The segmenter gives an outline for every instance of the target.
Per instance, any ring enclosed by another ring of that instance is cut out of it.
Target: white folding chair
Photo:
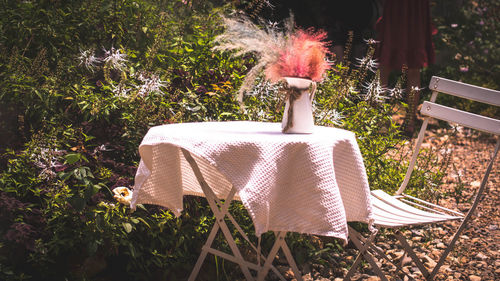
[[[422,106],[421,111],[425,118],[421,127],[405,178],[395,195],[392,196],[381,190],[371,191],[375,227],[395,229],[395,237],[426,279],[430,281],[434,278],[473,214],[481,199],[500,146],[500,120],[487,117],[456,109],[435,103],[438,92],[500,107],[500,92],[434,76],[431,80],[429,87],[432,91],[431,101],[425,101]],[[409,181],[417,160],[418,155],[427,127],[430,118],[451,122],[487,133],[495,135],[497,140],[492,157],[488,165],[471,207],[466,214],[445,208],[408,195],[403,193]],[[444,222],[451,220],[461,220],[462,222],[436,264],[433,269],[427,269],[410,246],[405,237],[398,229],[405,227],[419,226]],[[350,227],[349,230],[349,237],[360,252],[344,280],[350,280],[360,263],[363,256],[368,261],[375,272],[383,280],[388,280],[373,258],[374,255],[392,263],[398,270],[402,271],[402,266],[391,261],[375,243],[376,230],[367,239]]]
[[[279,279],[284,281],[285,279],[282,275],[272,264],[279,250],[281,249],[295,276],[298,281],[302,281],[302,277],[299,270],[287,245],[285,239],[286,231],[275,232],[276,240],[267,257],[261,254],[260,245],[256,246],[253,244],[228,210],[229,206],[237,190],[233,187],[229,193],[224,203],[219,200],[213,191],[205,180],[199,167],[192,155],[186,149],[181,148],[182,153],[190,165],[206,197],[210,207],[216,218],[216,222],[213,227],[193,269],[188,279],[190,281],[195,280],[208,253],[212,254],[233,262],[239,265],[247,281],[255,280],[262,281],[267,277],[269,270],[273,271]],[[229,228],[225,221],[226,216],[231,223],[256,253],[257,259],[257,263],[255,263],[245,260],[237,246]],[[213,248],[212,244],[219,230],[221,230],[232,252],[232,255]],[[250,270],[257,271],[255,277]]]

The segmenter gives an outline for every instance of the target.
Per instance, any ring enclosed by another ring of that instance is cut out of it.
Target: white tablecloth
[[[347,221],[357,221],[369,223],[372,217],[368,183],[362,157],[354,133],[340,129],[316,126],[313,134],[281,134],[281,123],[268,123],[240,121],[226,122],[184,123],[159,126],[151,128],[143,140],[139,148],[141,160],[136,176],[131,207],[135,208],[137,204],[156,204],[170,208],[177,217],[182,210],[183,195],[205,196],[191,168],[180,151],[181,147],[189,151],[197,162],[207,182],[219,198],[225,198],[233,185],[237,191],[237,199],[241,200],[252,218],[257,236],[269,230],[278,231],[288,231],[337,237],[347,240]]]

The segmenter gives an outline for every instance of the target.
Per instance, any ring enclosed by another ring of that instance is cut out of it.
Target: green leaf
[[[80,196],[79,194],[76,194],[74,195],[68,199],[68,201],[73,208],[77,211],[82,211],[85,207],[85,199]]]
[[[132,225],[129,223],[122,223],[122,225],[126,232],[129,233],[132,231]]]
[[[151,226],[142,218],[138,217],[137,219],[143,223],[149,228],[151,228]]]
[[[66,163],[70,165],[71,165],[77,162],[81,159],[81,154],[77,153],[70,153],[66,155],[65,154]]]

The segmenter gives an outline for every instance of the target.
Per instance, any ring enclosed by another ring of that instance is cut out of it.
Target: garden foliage
[[[0,182],[0,280],[71,280],[101,278],[132,280],[171,280],[186,278],[214,221],[204,198],[185,197],[183,214],[177,219],[169,210],[155,206],[141,206],[133,213],[124,205],[113,199],[112,189],[119,186],[133,186],[133,179],[139,160],[137,149],[148,129],[153,126],[178,122],[235,120],[280,121],[284,103],[279,84],[271,84],[258,76],[252,95],[245,96],[243,109],[235,98],[246,72],[255,64],[252,56],[232,57],[228,54],[212,51],[214,38],[223,31],[220,15],[230,11],[231,5],[213,1],[83,0],[67,1],[18,1],[2,0],[0,12],[0,107],[3,121],[0,126],[2,136]],[[399,103],[399,87],[390,96],[380,88],[372,59],[374,49],[370,47],[367,56],[356,66],[344,63],[331,68],[326,79],[319,87],[315,104],[317,124],[344,128],[357,134],[372,189],[396,186],[403,176],[400,163],[387,156],[387,152],[402,143],[398,126],[391,118],[395,104]],[[329,261],[327,252],[317,249],[307,236],[292,234],[290,244],[300,264],[311,258]],[[251,222],[240,203],[230,207],[243,222],[243,228],[252,233]]]

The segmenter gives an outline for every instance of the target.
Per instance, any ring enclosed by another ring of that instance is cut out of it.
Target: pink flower
[[[265,71],[266,77],[274,83],[284,77],[296,77],[307,78],[316,81],[320,81],[326,71],[330,66],[326,60],[326,56],[329,52],[327,47],[330,43],[325,41],[327,35],[325,31],[320,31],[316,32],[312,29],[304,30],[300,29],[291,36],[286,45],[279,53],[277,61],[268,65]]]

